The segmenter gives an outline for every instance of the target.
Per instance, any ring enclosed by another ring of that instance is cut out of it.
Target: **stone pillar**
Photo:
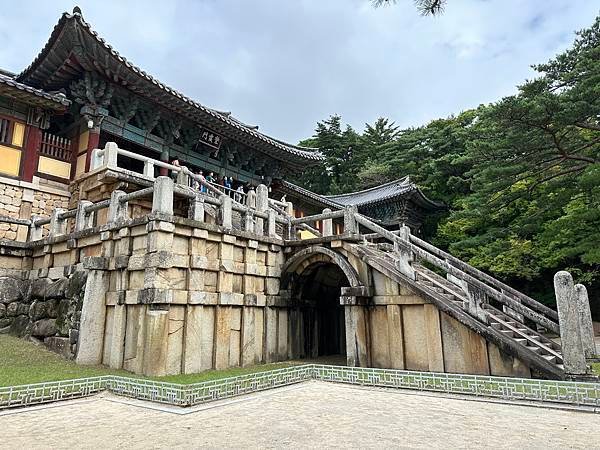
[[[579,321],[579,313],[578,302],[574,288],[572,276],[567,271],[558,271],[554,277],[554,284],[559,321],[562,351],[565,373],[572,375],[583,375],[587,373],[587,368],[584,349],[582,342]]]
[[[294,212],[293,203],[291,202],[286,202],[285,212],[291,217],[295,216],[294,215]]]
[[[263,184],[257,185],[256,194],[256,207],[257,211],[261,212],[265,212],[269,209],[268,200],[268,188]],[[256,225],[255,232],[260,235],[262,235],[264,231],[264,219],[257,217],[256,220]]]
[[[168,318],[169,314],[169,310],[148,310],[146,314],[146,329],[144,351],[143,374],[147,376],[163,376],[167,374],[168,335],[169,327]]]
[[[220,199],[221,203],[219,210],[219,223],[224,229],[228,230],[232,229],[232,199],[226,195],[222,195]]]
[[[254,189],[250,189],[247,194],[246,199],[246,205],[250,208],[254,209],[256,208],[257,200],[257,195]]]
[[[197,195],[197,196],[191,199],[189,207],[188,218],[192,219],[197,221],[204,222],[205,215],[204,200]]]
[[[114,168],[118,167],[118,145],[114,142],[107,142],[104,148],[104,159],[103,164],[110,168]],[[91,133],[90,135],[90,141],[91,139]]]
[[[276,218],[275,213],[272,209],[268,209],[267,213],[268,217],[267,224],[267,235],[270,237],[277,237],[276,228]]]
[[[170,177],[160,176],[155,179],[154,186],[153,198],[152,213],[160,213],[169,215],[173,215],[173,194],[174,182]]]
[[[243,227],[243,231],[254,232],[255,222],[251,210],[247,210],[243,215],[243,221],[242,225]]]
[[[180,184],[185,186],[189,186],[189,177],[188,172],[184,169],[188,169],[186,167],[182,166],[180,171],[178,172],[177,177],[177,184]]]
[[[81,231],[85,229],[93,227],[93,213],[86,213],[85,208],[94,204],[90,201],[84,200],[80,200],[77,206],[77,209],[75,221],[75,231]]]
[[[105,294],[108,290],[109,286],[109,275],[107,271],[94,269],[88,271],[81,314],[81,318],[77,350],[76,361],[78,364],[97,365],[102,363],[105,320],[106,315]]]
[[[322,222],[323,226],[322,227],[322,236],[324,237],[333,235],[333,220],[331,219],[324,219]],[[327,214],[332,212],[330,208],[327,208],[323,209],[323,214]]]
[[[128,218],[128,202],[122,202],[121,199],[126,193],[120,190],[116,190],[111,193],[110,203],[108,211],[108,223],[118,222],[124,220]]]
[[[60,215],[66,211],[66,210],[59,208],[55,208],[52,212],[50,220],[50,227],[49,236],[58,236],[66,234],[66,220],[60,218]]]
[[[400,228],[399,238],[404,245],[397,243],[394,244],[396,256],[395,264],[397,269],[412,280],[416,280],[416,274],[412,264],[414,261],[414,255],[410,248],[410,228],[404,225],[403,224]]]
[[[40,216],[35,215],[31,217],[31,225],[29,231],[28,241],[36,241],[42,239],[43,235],[43,228],[40,226],[36,226],[35,223],[36,220],[42,219],[42,217]]]
[[[145,161],[144,165],[143,174],[145,176],[154,179],[154,171],[155,173],[154,163],[151,161]]]
[[[366,308],[361,305],[347,305],[344,307],[345,319],[346,347],[347,361],[347,365],[353,367],[370,367],[369,354],[369,344],[368,342]]]
[[[597,354],[594,337],[593,325],[587,290],[583,284],[576,284],[574,287],[578,311],[582,345],[583,345],[584,353],[586,358],[594,358]]]
[[[354,234],[358,233],[358,225],[353,215],[357,212],[357,208],[354,206],[346,206],[344,209],[344,234]]]

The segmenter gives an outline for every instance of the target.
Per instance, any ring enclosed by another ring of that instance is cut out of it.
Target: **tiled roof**
[[[383,201],[389,198],[404,194],[412,190],[416,189],[416,185],[410,182],[409,176],[406,176],[400,179],[378,186],[364,190],[345,194],[326,196],[324,197],[341,205],[354,205],[358,206]]]
[[[429,199],[425,195],[415,184],[411,182],[408,175],[400,179],[378,186],[364,190],[350,193],[330,196],[323,196],[284,180],[280,183],[284,191],[290,191],[321,205],[332,208],[337,209],[352,205],[359,207],[382,202],[398,197],[410,195],[413,200],[422,206],[428,209],[444,209],[444,204]]]
[[[171,96],[173,100],[181,102],[215,118],[234,129],[240,130],[270,146],[305,160],[319,161],[323,159],[322,155],[317,149],[301,147],[280,141],[257,131],[257,127],[249,126],[231,116],[231,113],[220,112],[214,109],[206,107],[164,84],[127,60],[93,30],[90,25],[83,18],[80,9],[75,7],[72,14],[65,12],[52,32],[49,40],[31,64],[18,76],[18,80],[27,80],[36,76],[36,70],[44,60],[57,40],[61,37],[66,24],[74,21],[90,34],[99,45],[121,64],[141,78],[155,86],[165,93]]]
[[[71,101],[67,99],[65,95],[61,93],[51,93],[31,87],[27,85],[17,81],[12,76],[5,75],[5,71],[0,72],[0,93],[5,93],[10,94],[13,90],[19,94],[23,93],[25,95],[18,95],[26,100],[29,97],[35,97],[46,100],[47,106],[52,107],[53,103],[55,109],[62,109],[70,105]]]

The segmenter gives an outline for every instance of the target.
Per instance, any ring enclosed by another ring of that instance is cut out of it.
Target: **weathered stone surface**
[[[425,332],[426,328],[423,305],[404,305],[402,310],[404,337],[405,363],[406,370],[421,370],[425,371],[429,370],[429,357],[428,352],[427,337]]]
[[[31,326],[28,315],[22,315],[14,318],[10,324],[9,333],[18,337],[22,337],[28,334]]]
[[[194,373],[213,368],[213,348],[215,324],[215,308],[208,306],[195,306],[187,308],[187,325],[185,329],[185,339],[184,373]]]
[[[52,351],[61,355],[66,358],[72,358],[71,347],[71,343],[69,338],[65,337],[48,337],[44,339],[44,344]]]
[[[587,373],[587,367],[585,359],[585,353],[581,337],[579,309],[575,290],[572,277],[568,272],[562,271],[558,271],[554,277],[554,284],[559,321],[562,351],[565,370],[567,374],[580,375]]]
[[[0,280],[0,302],[5,304],[15,302],[23,299],[23,294],[22,290],[23,282],[15,278],[9,277],[2,277]]]
[[[6,311],[6,315],[9,316],[27,315],[29,312],[29,306],[26,304],[15,302],[8,304]]]
[[[489,365],[486,342],[481,336],[466,327],[455,319],[442,312],[441,319],[442,338],[444,357],[444,367],[446,372],[455,373],[463,373],[489,375]]]
[[[55,335],[57,331],[56,324],[56,319],[43,319],[33,323],[31,330],[31,335],[37,337],[47,337]]]
[[[595,342],[592,318],[587,290],[585,286],[581,284],[574,285],[575,293],[575,297],[577,301],[577,305],[579,316],[580,334],[585,356],[587,358],[594,358],[597,354]]]
[[[84,296],[81,318],[80,337],[76,359],[79,364],[100,364],[102,359],[102,349],[106,308],[104,304],[104,295],[108,288],[108,274],[103,271],[97,271],[91,270],[88,275]]]

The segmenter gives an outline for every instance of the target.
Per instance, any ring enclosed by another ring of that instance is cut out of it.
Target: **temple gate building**
[[[424,217],[441,209],[442,205],[426,197],[408,177],[359,192],[333,196],[318,195],[286,181],[287,175],[323,160],[318,150],[284,143],[233,117],[231,113],[208,108],[165,85],[126,60],[91,29],[77,8],[61,17],[39,55],[19,74],[0,72],[0,331],[33,338],[81,364],[103,364],[149,375],[188,373],[291,359],[338,356],[349,365],[445,372],[556,378],[587,375],[589,359],[597,352],[588,339],[589,306],[583,286],[573,286],[567,275],[560,279],[561,298],[581,297],[578,308],[555,311],[418,238]],[[564,352],[548,333],[560,334],[564,341],[580,347]]]

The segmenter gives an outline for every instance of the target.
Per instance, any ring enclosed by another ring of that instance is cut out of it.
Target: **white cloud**
[[[85,17],[97,32],[126,57],[167,84],[209,106],[232,111],[244,122],[260,124],[262,130],[288,141],[296,141],[312,134],[316,122],[335,112],[358,129],[380,116],[386,116],[404,126],[418,125],[514,93],[516,85],[533,74],[529,65],[545,61],[572,41],[573,31],[590,26],[599,10],[586,0],[449,0],[444,15],[432,18],[419,16],[411,0],[401,0],[393,7],[373,9],[368,0],[272,0],[136,1],[130,2],[85,0],[80,2]],[[5,8],[0,21],[0,67],[18,72],[29,64],[45,42],[62,11],[72,9],[73,3],[64,1],[42,2],[24,0],[19,8]]]

